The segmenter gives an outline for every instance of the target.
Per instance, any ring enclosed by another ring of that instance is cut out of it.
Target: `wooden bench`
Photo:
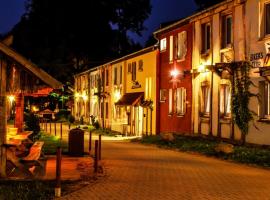
[[[44,176],[46,171],[46,159],[42,153],[42,148],[45,142],[41,141],[36,141],[31,147],[27,156],[20,158],[16,156],[16,152],[14,150],[7,148],[7,175],[11,175],[14,171],[21,172],[25,177],[32,178],[37,177]],[[8,166],[8,162],[10,162],[9,164]],[[34,168],[34,169],[31,168],[35,167]]]

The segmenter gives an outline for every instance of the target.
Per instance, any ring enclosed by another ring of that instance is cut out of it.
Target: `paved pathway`
[[[202,156],[189,154],[173,151],[160,149],[150,146],[117,141],[106,141],[103,145],[103,157],[108,175],[109,176],[92,185],[90,185],[63,198],[69,200],[73,199],[78,200],[88,200],[100,199],[104,200],[139,199],[154,199],[187,200],[191,199],[198,200],[227,199],[264,200],[270,200],[270,170],[267,170],[240,165]]]

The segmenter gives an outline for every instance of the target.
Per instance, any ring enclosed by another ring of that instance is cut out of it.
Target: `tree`
[[[195,2],[199,7],[199,9],[204,9],[208,7],[212,6],[225,0],[195,0]]]
[[[27,0],[27,11],[18,24],[13,28],[14,42],[13,47],[18,51],[48,72],[63,82],[70,81],[71,75],[87,69],[92,66],[96,66],[134,50],[138,48],[138,44],[134,43],[127,35],[128,30],[140,34],[143,29],[143,21],[150,15],[151,9],[150,0],[93,0],[89,1],[83,0],[70,1],[60,0],[51,1],[45,0]]]

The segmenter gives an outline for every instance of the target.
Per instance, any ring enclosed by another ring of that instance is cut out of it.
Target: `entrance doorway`
[[[141,106],[137,106],[136,108],[135,106],[135,135],[138,136],[142,136],[143,130],[143,108]]]

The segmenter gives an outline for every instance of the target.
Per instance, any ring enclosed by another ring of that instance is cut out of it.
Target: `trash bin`
[[[68,139],[69,147],[69,155],[74,156],[83,156],[84,154],[84,131],[78,128],[74,128],[76,129],[71,129],[69,132],[69,141]]]

